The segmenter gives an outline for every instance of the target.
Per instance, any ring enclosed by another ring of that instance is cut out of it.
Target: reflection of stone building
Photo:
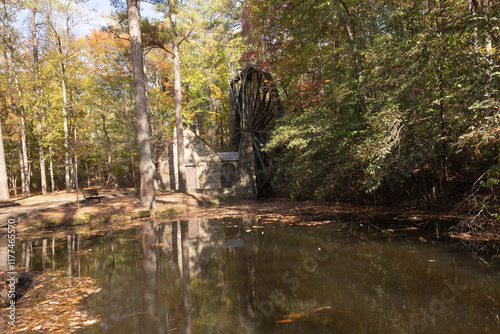
[[[256,196],[255,174],[253,163],[253,153],[251,141],[242,140],[239,152],[232,152],[216,153],[204,140],[189,129],[187,127],[184,131],[184,142],[187,188],[192,191],[206,193],[211,195],[215,194],[253,196]],[[178,189],[177,149],[176,144],[172,144],[160,158],[158,162],[158,185],[161,191],[166,191]]]
[[[187,233],[187,237],[189,241],[189,261],[190,273],[192,277],[198,276],[202,270],[212,259],[224,245],[224,238],[223,227],[215,224],[211,224],[206,220],[192,219],[188,221],[178,222],[173,222],[169,224],[165,224],[160,239],[164,252],[168,253],[172,252],[172,259],[177,265],[182,273],[181,229],[181,224],[186,224]]]

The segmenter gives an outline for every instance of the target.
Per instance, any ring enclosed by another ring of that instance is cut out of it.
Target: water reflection
[[[159,223],[155,222],[138,229],[110,232],[100,236],[86,237],[71,235],[63,239],[51,239],[51,251],[48,255],[48,239],[24,241],[20,253],[22,265],[34,270],[49,268],[66,271],[71,275],[91,276],[99,280],[102,290],[86,299],[86,310],[94,315],[100,314],[103,322],[81,333],[373,333],[496,333],[499,327],[500,281],[497,265],[483,266],[469,254],[451,247],[439,237],[438,228],[433,225],[427,236],[413,232],[387,234],[359,224],[331,225],[308,227],[261,223],[252,219],[222,219],[218,220],[195,220]]]
[[[181,221],[181,229],[182,251],[182,275],[183,297],[183,306],[185,321],[185,328],[184,332],[187,334],[191,334],[192,325],[191,310],[190,285],[191,284],[190,271],[190,258],[189,253],[190,243],[189,239],[196,240],[199,236],[199,228],[197,220],[190,220],[188,221]]]
[[[157,224],[149,224],[144,227],[142,233],[143,261],[143,274],[144,278],[143,293],[143,297],[145,309],[145,323],[144,328],[146,333],[157,333],[157,325],[155,317],[155,313],[157,301],[157,297],[156,293],[157,289],[157,271],[158,265],[157,261],[158,257],[156,245],[157,245],[157,235],[155,229]]]

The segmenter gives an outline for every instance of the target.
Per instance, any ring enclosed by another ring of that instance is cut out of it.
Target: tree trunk
[[[17,106],[13,91],[13,86],[10,67],[10,63],[8,58],[7,51],[8,46],[5,40],[3,42],[3,53],[5,64],[5,68],[9,90],[10,103],[12,111],[15,116],[19,116],[17,112]],[[23,148],[22,143],[20,138],[17,142],[19,155],[20,167],[21,178],[22,192],[23,196],[28,196],[29,189],[26,189],[26,183],[27,174],[26,176],[27,167],[24,160]],[[21,123],[18,124],[19,134],[24,132],[21,126]]]
[[[120,184],[119,186],[118,180],[116,176],[113,172],[111,167],[112,165],[111,160],[112,162],[112,158],[110,154],[108,154],[107,166],[108,172],[108,182],[110,178],[113,182],[114,188],[117,190],[121,189]]]
[[[102,187],[103,178],[102,171],[102,163],[99,163],[98,168],[98,185],[99,183]]]
[[[2,132],[1,118],[0,121],[0,201],[8,201],[10,200],[8,184],[8,180],[6,166],[4,151]]]
[[[85,163],[85,169],[86,173],[87,181],[88,188],[92,187],[91,186],[89,173],[87,160]]]
[[[52,158],[53,154],[52,149],[52,147],[49,143],[49,148],[48,146],[49,152],[49,168],[50,172],[51,186],[52,194],[56,193],[55,192],[54,171],[53,173],[53,162]]]
[[[45,174],[45,153],[43,150],[42,137],[39,133],[38,138],[38,158],[40,161],[40,185],[42,189],[42,195],[46,195],[47,193],[47,178]]]
[[[25,114],[24,106],[21,103],[19,107],[20,113],[20,132],[22,151],[22,156],[24,169],[25,181],[25,188],[24,186],[25,191],[24,196],[30,196],[31,175],[29,165],[28,153],[26,137]],[[13,77],[18,99],[21,100],[21,93],[18,76],[17,75],[17,66],[15,61],[13,48],[9,44],[9,50],[12,61],[12,71]]]
[[[70,156],[70,181],[71,189],[74,189],[74,166],[73,161],[74,161],[73,157]]]
[[[224,149],[224,128],[222,124],[220,113],[219,112],[217,119],[217,130],[218,136],[218,150],[221,151]]]
[[[107,154],[108,158],[107,161],[108,177],[108,181],[110,177],[111,178],[114,184],[114,188],[118,190],[120,187],[118,183],[118,179],[117,178],[112,171],[112,160],[111,141],[106,128],[106,118],[104,114],[102,114],[102,121],[103,129],[107,142]]]
[[[31,175],[29,167],[28,150],[26,143],[26,118],[24,112],[24,106],[20,103],[19,109],[20,113],[19,115],[19,119],[21,139],[21,143],[22,155],[24,171],[24,191],[23,196],[30,196]],[[17,76],[17,67],[16,62],[14,56],[14,51],[11,45],[8,45],[9,49],[10,57],[12,60],[12,74],[14,78],[14,85],[16,89],[18,99],[21,100],[21,90],[19,86],[19,79]],[[8,65],[5,66],[8,67]]]
[[[130,171],[133,184],[135,190],[137,190],[137,184],[135,174],[134,160],[133,153],[133,147],[132,136],[130,136],[130,132],[127,133],[129,133],[128,138],[129,143],[130,161]]]
[[[76,155],[74,157],[74,179],[75,189],[77,201],[77,206],[79,210],[80,208],[79,193],[78,174],[78,159]]]
[[[26,140],[25,121],[24,108],[22,105],[20,109],[21,110],[20,119],[21,134],[22,156],[24,168],[25,180],[25,196],[29,196],[30,194],[30,187],[31,181],[30,183],[31,176],[28,159],[27,150]]]
[[[71,165],[69,153],[69,131],[68,126],[67,103],[67,95],[66,86],[65,71],[65,67],[63,62],[61,59],[60,65],[62,80],[61,78],[61,83],[63,102],[62,108],[63,116],[64,137],[65,171],[65,180],[66,192],[69,193],[71,192],[71,182],[70,171]]]
[[[61,77],[62,103],[63,122],[64,132],[64,152],[65,160],[64,158],[65,170],[65,182],[66,192],[69,193],[71,192],[71,181],[70,170],[72,165],[70,156],[69,151],[69,139],[68,118],[68,114],[67,110],[68,106],[68,98],[66,76],[66,66],[65,61],[67,61],[67,57],[65,53],[65,46],[63,45],[63,41],[66,38],[70,39],[70,28],[66,25],[66,36],[62,38],[54,27],[50,21],[49,24],[54,34],[53,36],[55,40],[56,47],[60,58],[59,63]]]
[[[73,183],[77,193],[77,198],[78,196],[78,158],[77,153],[74,149],[73,152],[73,157],[72,157],[74,162],[73,165],[74,166],[73,171]],[[78,126],[78,122],[76,114],[76,112],[73,108],[74,123],[74,127],[73,136],[75,146],[78,141],[77,132]]]
[[[73,172],[73,182],[74,189],[78,190],[77,189],[78,181],[78,158],[75,154],[72,159],[72,163],[73,167],[72,166]]]
[[[193,120],[194,124],[193,125],[195,134],[198,136],[202,135],[201,134],[201,129],[199,113],[197,112],[196,112]]]
[[[144,68],[144,58],[142,46],[142,39],[140,27],[140,12],[138,0],[127,0],[127,7],[129,26],[129,31],[131,42],[131,49],[134,77],[134,86],[135,104],[137,123],[138,151],[139,155],[140,183],[140,205],[149,209],[156,209],[154,181],[154,168],[151,149],[150,138],[150,131],[147,106],[146,79]]]
[[[42,117],[40,109],[37,116],[37,134],[38,148],[40,168],[41,182],[41,190],[43,196],[47,193],[47,187],[46,172],[44,152],[42,136]],[[35,86],[36,94],[39,101],[40,99],[39,72],[38,42],[36,27],[36,17],[37,9],[36,7],[32,9],[31,16],[31,30],[33,42],[33,59],[35,74]]]
[[[22,193],[23,196],[27,196],[26,186],[26,182],[25,181],[26,177],[24,163],[22,149],[21,140],[18,140],[17,143],[19,160],[21,177],[21,181]],[[20,126],[17,127],[20,128]]]
[[[447,160],[448,152],[447,135],[445,119],[445,109],[444,100],[446,93],[445,85],[444,80],[442,73],[442,66],[440,60],[437,67],[437,79],[439,87],[439,115],[440,121],[441,139],[440,166],[440,170],[441,169],[439,177],[441,191],[440,195],[447,199]]]
[[[171,26],[174,30],[176,37],[172,43],[173,63],[174,85],[174,104],[175,112],[176,130],[178,171],[178,192],[187,193],[185,165],[184,146],[183,124],[182,120],[181,95],[181,73],[180,69],[179,46],[177,39],[177,33],[175,29],[176,21],[176,14],[170,14]]]
[[[341,7],[337,0],[333,2],[335,3],[338,16],[350,40],[353,44],[354,63],[357,76],[358,76],[358,83],[360,80],[360,63],[359,56],[355,42],[354,37],[355,37],[353,31],[352,31],[350,26],[350,22],[348,22],[342,11]]]
[[[9,177],[9,178],[11,182],[11,184],[13,188],[14,193],[14,197],[17,197],[18,193],[17,192],[17,176],[14,175],[14,176]]]

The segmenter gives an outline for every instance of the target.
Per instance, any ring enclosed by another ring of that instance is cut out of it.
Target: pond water
[[[50,270],[65,270],[75,276],[91,276],[97,280],[103,290],[86,298],[85,310],[93,315],[101,315],[102,322],[80,333],[374,333],[500,333],[500,261],[494,257],[482,258],[456,247],[439,235],[439,226],[411,227],[398,231],[384,231],[371,225],[356,223],[330,223],[306,226],[265,222],[249,218],[233,219],[206,219],[172,222],[155,222],[140,228],[121,231],[111,231],[98,236],[71,235],[61,239],[31,240],[22,244],[24,250],[19,259],[33,271]]]

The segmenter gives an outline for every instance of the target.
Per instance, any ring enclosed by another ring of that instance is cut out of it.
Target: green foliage
[[[69,226],[83,225],[89,222],[79,217],[74,217],[76,218],[70,218],[66,220],[66,224],[71,225]]]
[[[161,218],[166,216],[167,215],[165,211],[159,210],[154,210],[154,217],[157,218]]]
[[[235,22],[238,18],[238,8],[235,1],[229,0],[219,0],[217,1],[196,1],[186,2],[183,9],[187,16],[198,23],[189,38],[189,43],[183,44],[180,50],[181,56],[181,71],[183,75],[183,88],[186,103],[184,109],[183,115],[187,123],[196,131],[214,148],[218,151],[228,149],[229,121],[229,78],[237,67],[238,60],[245,47],[242,38],[234,30]]]
[[[89,213],[86,213],[82,215],[81,214],[80,218],[85,221],[88,222],[92,221],[95,218],[93,214]]]
[[[210,199],[211,205],[214,207],[219,207],[220,205],[220,200],[217,198],[212,198],[214,199]]]
[[[42,219],[37,227],[40,227],[44,229],[48,229],[61,225],[63,222],[63,220],[59,218],[52,218],[48,219]]]
[[[346,183],[355,182],[354,177],[359,164],[355,156],[355,143],[363,136],[363,132],[358,123],[351,121],[357,118],[354,114],[347,112],[341,115],[333,112],[324,107],[305,109],[303,113],[286,115],[280,122],[280,126],[276,130],[271,141],[268,146],[269,149],[280,149],[281,153],[278,157],[278,162],[275,166],[278,175],[282,175],[283,180],[278,180],[279,184],[287,185],[290,195],[294,198],[313,198],[324,199],[328,198],[345,199],[353,198],[355,189],[343,187]]]
[[[168,215],[174,215],[179,213],[179,211],[177,209],[173,208],[168,208],[166,211]]]
[[[109,216],[96,216],[98,217],[94,217],[94,221],[98,223],[99,224],[107,224],[110,220],[111,217]]]
[[[142,210],[138,212],[138,218],[149,218],[151,216],[151,212],[147,210]]]
[[[469,1],[439,2],[416,1],[405,3],[394,1],[297,1],[284,2],[275,1],[245,1],[243,28],[253,50],[244,54],[243,61],[258,63],[272,72],[279,84],[287,113],[279,123],[267,148],[279,151],[275,168],[278,184],[293,197],[302,198],[363,200],[383,197],[399,201],[407,199],[414,204],[425,205],[440,203],[454,195],[458,185],[463,194],[486,170],[490,170],[482,186],[493,189],[499,179],[495,168],[499,145],[499,55],[497,50],[500,41],[497,24],[500,14],[500,5],[481,5],[470,11]]]

